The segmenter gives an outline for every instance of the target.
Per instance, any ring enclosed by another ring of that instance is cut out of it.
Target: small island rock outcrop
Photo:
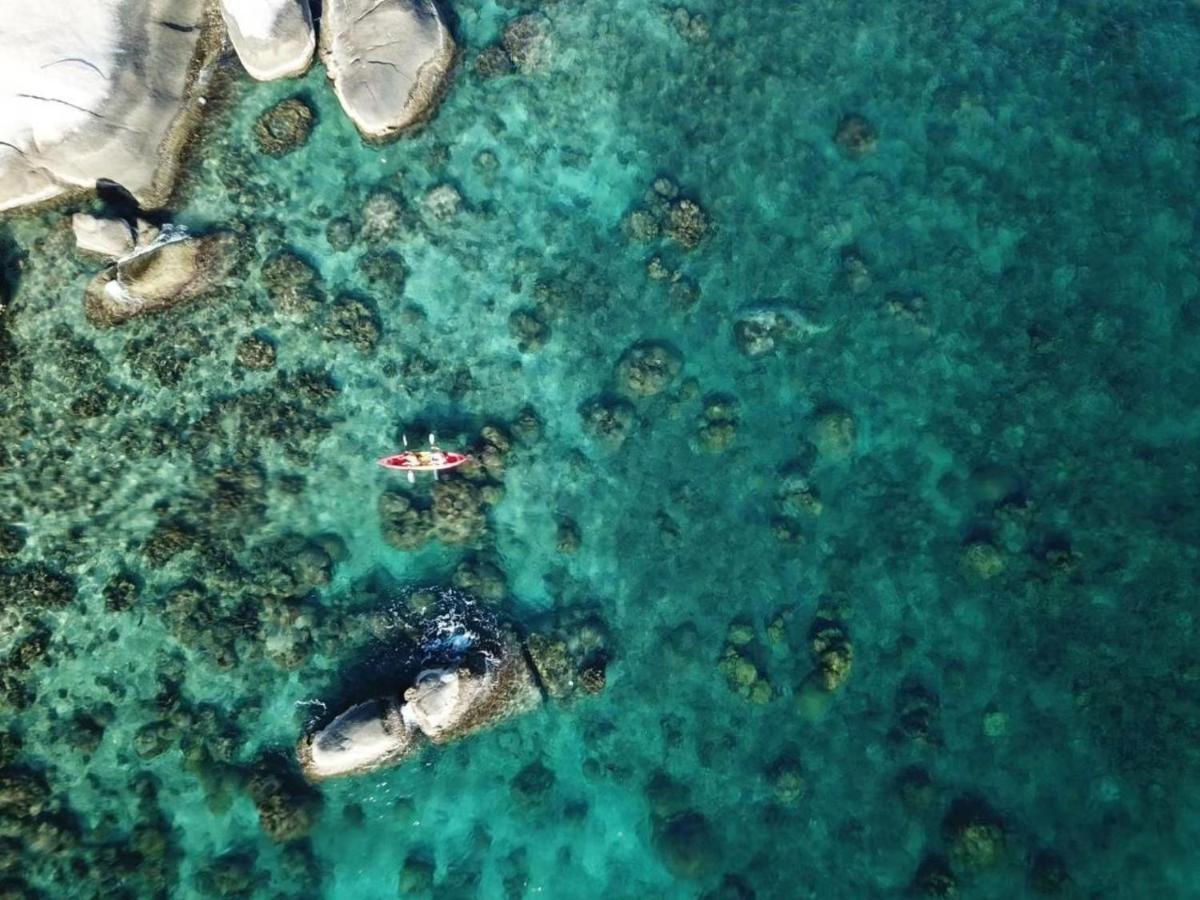
[[[428,743],[441,744],[452,742],[539,706],[543,697],[519,639],[511,631],[501,628],[476,642],[438,636],[428,639],[424,645],[427,663],[400,694],[372,699],[350,707],[321,728],[306,734],[300,741],[296,752],[303,773],[312,781],[369,772],[404,761]]]

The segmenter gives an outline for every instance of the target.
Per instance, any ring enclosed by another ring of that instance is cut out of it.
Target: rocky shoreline
[[[161,207],[171,195],[184,147],[201,119],[213,74],[231,44],[246,71],[259,81],[299,76],[311,66],[319,33],[306,0],[274,0],[268,3],[204,0],[104,1],[70,0],[48,12],[34,12],[0,35],[9,90],[0,100],[0,214],[75,197],[107,184],[121,187],[142,207]],[[324,5],[325,28],[320,29],[320,55],[339,101],[365,140],[390,140],[427,120],[441,96],[455,58],[456,44],[436,6],[428,0],[387,0],[369,5],[356,0],[335,0]],[[65,32],[59,25],[64,15],[85,26]]]

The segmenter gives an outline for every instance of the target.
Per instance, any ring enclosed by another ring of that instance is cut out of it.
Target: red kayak
[[[377,463],[384,468],[408,472],[409,481],[414,481],[416,472],[433,472],[436,479],[436,472],[452,469],[465,463],[471,458],[468,454],[452,451],[443,451],[434,444],[434,436],[430,434],[430,448],[426,450],[406,450],[400,453],[380,458]],[[407,448],[407,439],[403,440]]]

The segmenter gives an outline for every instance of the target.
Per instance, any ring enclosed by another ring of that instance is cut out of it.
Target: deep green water
[[[0,854],[9,897],[251,897],[860,898],[897,896],[942,864],[962,897],[1200,897],[1200,669],[1195,661],[1200,357],[1200,82],[1200,7],[1194,3],[890,2],[692,4],[687,36],[657,4],[563,0],[541,8],[550,44],[541,70],[481,80],[473,58],[522,7],[455,3],[465,59],[436,119],[416,136],[386,147],[363,146],[317,69],[301,82],[261,85],[231,77],[170,216],[196,230],[235,229],[245,252],[232,288],[189,307],[101,332],[83,318],[82,289],[97,267],[77,257],[61,212],[0,223],[12,294],[0,343],[0,484],[3,719]],[[525,630],[602,621],[611,653],[604,693],[556,704],[387,772],[304,789],[289,780],[294,743],[315,709],[373,687],[353,673],[374,662],[411,585],[449,585],[465,560],[502,614]],[[372,464],[406,432],[466,445],[490,422],[515,432],[499,499],[469,543],[400,551],[384,540],[376,502],[397,480]],[[579,410],[619,392],[621,354],[645,339],[673,347],[683,366],[664,393],[628,399],[630,435],[618,449],[589,432]],[[662,176],[702,207],[712,227],[695,248],[630,238],[629,220]],[[783,304],[825,329],[754,359],[738,352],[733,325],[745,310]],[[299,93],[320,116],[308,145],[278,160],[258,154],[253,121],[276,100]],[[810,629],[819,615],[838,622],[854,648],[850,677],[830,695],[811,686]],[[262,266],[287,250],[319,270],[315,306],[291,312],[266,290]],[[337,337],[336,299],[365,297],[382,327],[372,350]],[[720,663],[733,625],[765,684],[754,703],[731,688]],[[271,840],[251,798],[277,765],[276,792],[296,840]],[[833,140],[840,119],[862,115],[878,134],[873,151],[855,159]],[[235,362],[236,342],[253,333],[277,345],[276,369],[251,372]],[[705,450],[705,407],[720,402],[735,433],[721,452]],[[540,347],[521,350],[510,317],[533,310],[548,330]],[[461,211],[440,219],[423,198],[441,184],[461,194]],[[400,202],[395,220],[365,219],[368,198],[383,191]],[[556,549],[563,517],[578,524],[578,552]],[[344,217],[353,244],[335,250],[327,229]],[[542,422],[539,435],[517,427],[526,408]],[[679,281],[648,277],[655,255]],[[124,571],[134,584],[120,602],[113,578]]]

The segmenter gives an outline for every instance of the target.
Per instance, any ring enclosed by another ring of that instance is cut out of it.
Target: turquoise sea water
[[[454,9],[464,60],[436,118],[416,136],[380,148],[362,144],[317,69],[301,82],[256,85],[231,69],[169,217],[197,231],[234,230],[243,251],[231,286],[186,308],[101,331],[83,318],[82,289],[98,267],[77,257],[61,211],[0,222],[10,302],[0,321],[0,594],[3,716],[0,856],[6,897],[766,897],[1200,897],[1200,673],[1195,658],[1199,348],[1200,5],[1182,3],[694,3],[687,8],[561,0],[536,11],[548,40],[539,67],[485,80],[473,61],[527,5],[459,2]],[[469,585],[521,630],[603,631],[609,654],[605,691],[543,708],[383,773],[304,787],[292,761],[295,739],[323,707],[385,690],[389,643],[414,586]],[[373,464],[404,434],[468,446],[489,423],[514,436],[485,523],[466,519],[464,542],[399,549],[385,539],[379,496],[403,485]],[[309,143],[280,159],[259,154],[253,123],[274,102],[299,94],[319,115]],[[660,394],[622,396],[627,349],[653,341],[680,364]],[[697,242],[634,235],[665,204],[659,191],[697,202],[709,225]],[[740,352],[734,323],[763,308],[809,323],[760,356]],[[826,693],[811,676],[823,621],[854,648],[845,683]],[[306,260],[317,280],[291,293],[267,282],[281,252]],[[276,346],[274,369],[248,370],[235,355],[249,334]],[[619,447],[587,425],[597,400],[628,427]],[[456,214],[429,200],[440,185],[462,198]],[[580,537],[573,554],[558,546],[567,520]],[[857,144],[834,137],[860,116]]]

